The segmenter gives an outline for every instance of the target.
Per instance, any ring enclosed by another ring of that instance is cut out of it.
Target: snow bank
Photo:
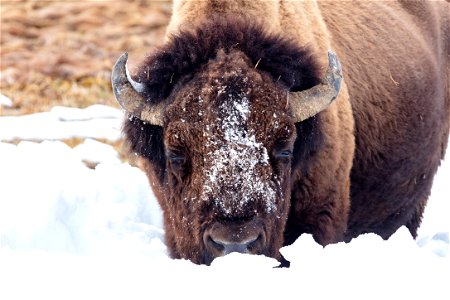
[[[448,284],[450,276],[449,231],[449,196],[450,160],[446,161],[439,171],[416,243],[404,227],[386,242],[374,234],[362,235],[348,244],[340,243],[322,248],[308,235],[301,236],[294,244],[280,250],[291,263],[290,269],[273,268],[279,263],[270,258],[233,253],[215,260],[210,267],[195,265],[188,261],[169,259],[163,240],[161,211],[144,175],[140,170],[120,161],[112,147],[90,139],[72,149],[60,141],[22,142],[17,145],[0,142],[0,299],[145,299],[176,298],[191,299],[268,298],[362,299],[450,299]],[[84,122],[91,119],[80,111],[73,114],[59,110],[60,119]],[[10,135],[16,129],[0,123],[2,136]],[[20,117],[8,124],[24,127],[28,120]],[[89,169],[83,161],[96,162],[95,169]],[[36,124],[48,121],[42,117]]]
[[[391,241],[385,242],[372,235],[359,237],[352,246],[339,244],[323,249],[316,244],[310,236],[303,236],[293,245],[285,249],[284,253],[294,262],[290,269],[277,269],[272,267],[277,263],[270,258],[233,253],[225,257],[216,259],[210,267],[193,265],[187,261],[176,260],[148,255],[96,256],[81,256],[64,253],[52,254],[48,252],[21,252],[4,249],[0,250],[2,293],[8,299],[96,299],[246,299],[289,299],[293,298],[322,299],[449,299],[448,283],[450,266],[448,262],[416,247],[409,237],[407,231],[396,233]]]
[[[0,183],[2,187],[0,193],[0,214],[1,246],[19,250],[39,250],[85,254],[111,253],[124,251],[151,252],[153,248],[151,240],[156,237],[160,243],[162,235],[161,212],[148,186],[147,179],[140,170],[112,159],[108,162],[100,163],[94,171],[86,167],[81,161],[76,149],[72,149],[60,141],[41,143],[22,142],[17,146],[0,142]],[[91,159],[85,152],[84,159]]]
[[[21,142],[17,146],[0,142],[0,231],[1,235],[0,268],[1,295],[7,295],[6,299],[22,299],[37,298],[56,299],[103,298],[122,299],[161,298],[162,293],[167,293],[167,297],[199,298],[260,297],[290,298],[295,295],[324,299],[338,296],[350,299],[409,298],[449,299],[450,294],[447,287],[450,276],[450,256],[440,257],[434,254],[437,243],[448,250],[448,231],[437,233],[441,223],[428,220],[446,220],[447,213],[433,207],[439,199],[432,199],[424,224],[429,227],[429,231],[441,236],[437,239],[427,235],[421,238],[424,248],[418,247],[405,228],[400,229],[390,240],[385,241],[373,234],[364,235],[347,244],[342,243],[322,248],[308,235],[301,236],[293,245],[282,249],[282,253],[291,263],[290,269],[276,269],[277,261],[267,257],[232,254],[215,260],[210,267],[195,265],[187,261],[170,259],[163,243],[161,212],[142,172],[113,158],[104,160],[93,170],[86,167],[80,159],[92,159],[87,151],[81,156],[73,149],[58,141],[39,143]],[[444,191],[433,189],[433,195],[446,195]],[[108,154],[111,149],[97,146]]]
[[[101,138],[116,142],[121,136],[120,132],[123,114],[120,110],[104,105],[93,105],[84,109],[63,107],[54,107],[50,112],[46,112],[27,115],[17,117],[9,116],[0,117],[0,141],[11,141],[15,139],[39,141],[44,140],[53,140],[66,139],[76,137]]]
[[[2,94],[0,94],[0,107],[3,106],[7,107],[11,107],[13,104],[12,100],[6,96]]]
[[[89,162],[94,164],[103,163],[120,163],[121,161],[118,154],[114,148],[110,145],[105,144],[92,139],[86,139],[82,144],[78,145],[73,149],[77,158],[84,162]]]

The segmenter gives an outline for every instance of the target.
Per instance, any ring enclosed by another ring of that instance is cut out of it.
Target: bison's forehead
[[[203,137],[210,140],[212,136],[219,140],[226,141],[235,140],[230,136],[236,132],[247,132],[251,130],[257,141],[262,142],[269,146],[284,127],[289,131],[294,128],[287,111],[287,91],[279,87],[268,74],[258,72],[241,55],[235,54],[221,58],[216,62],[208,65],[187,84],[177,91],[166,112],[169,122],[166,127],[171,130],[172,125],[179,123],[189,126],[189,130],[199,138]]]
[[[275,211],[277,198],[280,194],[280,180],[273,171],[270,161],[270,153],[280,131],[285,135],[294,133],[283,106],[283,93],[264,81],[264,76],[238,65],[234,67],[207,73],[177,98],[177,109],[173,108],[171,119],[177,119],[175,127],[189,128],[187,135],[182,138],[191,142],[193,161],[192,166],[196,183],[201,185],[199,196],[200,200],[211,202],[224,215],[233,216],[254,211],[263,211],[269,213]],[[188,124],[185,127],[179,124]]]
[[[205,148],[206,152],[204,157],[205,167],[203,174],[205,179],[202,198],[211,200],[227,215],[239,214],[241,210],[246,210],[250,202],[264,201],[264,209],[269,212],[275,209],[275,188],[270,179],[269,157],[266,145],[256,139],[254,127],[248,125],[251,106],[247,95],[243,92],[236,95],[230,93],[225,96],[228,101],[224,101],[219,107],[219,116],[216,122],[212,127],[219,127],[212,131],[203,132],[206,138]],[[222,92],[227,93],[225,86]]]

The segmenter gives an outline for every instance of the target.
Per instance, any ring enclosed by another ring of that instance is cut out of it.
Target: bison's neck
[[[210,18],[214,15],[222,15],[244,17],[253,22],[262,24],[268,31],[277,32],[290,37],[298,41],[299,45],[303,46],[307,45],[319,55],[316,55],[324,60],[320,62],[325,67],[327,64],[327,50],[331,48],[329,42],[329,36],[319,8],[315,1],[286,1],[282,0],[276,1],[240,0],[213,0],[197,1],[175,0],[174,2],[172,18],[167,30],[168,35],[176,33],[181,29],[190,29]]]
[[[280,5],[279,1],[236,0],[207,0],[203,1],[175,0],[173,6],[173,13],[171,21],[168,28],[168,33],[173,33],[184,27],[190,28],[197,23],[202,22],[208,19],[213,15],[225,15],[242,16],[259,23],[265,23],[272,30],[278,30],[280,26],[280,18],[279,9]]]

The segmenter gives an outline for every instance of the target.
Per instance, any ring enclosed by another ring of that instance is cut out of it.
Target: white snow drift
[[[103,138],[114,142],[120,138],[120,131],[123,114],[120,110],[103,105],[93,105],[83,109],[56,106],[52,108],[50,112],[46,112],[20,116],[16,117],[10,116],[0,117],[0,141],[11,141],[15,139],[36,141],[65,139],[75,137]]]
[[[85,143],[73,149],[58,141],[30,142],[24,141],[16,145],[0,142],[0,299],[212,299],[272,298],[341,299],[450,299],[450,256],[449,251],[450,213],[450,164],[447,160],[439,170],[417,241],[413,240],[406,229],[402,228],[386,242],[372,233],[360,236],[348,244],[340,243],[322,248],[308,235],[301,236],[294,244],[280,250],[291,263],[290,269],[273,268],[278,262],[268,257],[234,254],[216,259],[210,267],[195,265],[188,261],[169,259],[164,243],[161,212],[147,182],[145,175],[138,169],[120,161],[113,148],[88,138]],[[59,108],[47,113],[21,117],[0,117],[0,137],[4,140],[23,138],[30,140],[65,138],[70,136],[93,137],[101,132],[102,138],[119,138],[121,113],[106,107],[96,107],[97,111],[78,110]],[[52,123],[67,126],[56,133],[50,128]],[[83,161],[96,162],[95,169],[89,169]],[[112,121],[104,127],[100,121]],[[85,128],[80,122],[90,122]]]

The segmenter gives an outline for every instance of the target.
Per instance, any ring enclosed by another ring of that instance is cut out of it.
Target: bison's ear
[[[163,122],[162,121],[163,102],[156,104],[149,103],[144,96],[145,89],[144,84],[134,81],[131,77],[127,68],[128,53],[125,53],[120,56],[115,65],[112,72],[112,79],[111,77],[113,91],[116,98],[119,103],[127,112],[143,121],[147,122],[153,125],[157,125],[162,126]]]
[[[317,114],[327,108],[337,97],[341,88],[342,76],[342,68],[336,54],[329,50],[328,54],[329,64],[325,77],[318,85],[306,90],[298,92],[291,92],[288,94],[292,115],[294,122],[300,122]]]

